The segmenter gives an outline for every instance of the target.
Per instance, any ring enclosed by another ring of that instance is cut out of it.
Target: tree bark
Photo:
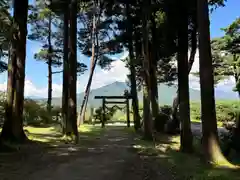
[[[13,107],[14,95],[14,91],[16,83],[16,42],[12,42],[15,40],[13,37],[12,41],[9,46],[9,54],[8,69],[8,73],[7,92],[7,97],[5,113],[5,119],[2,132],[1,135],[1,139],[6,140],[11,140],[15,139],[13,132],[12,125],[13,127]]]
[[[128,22],[127,30],[128,34],[128,47],[130,62],[130,78],[131,88],[132,102],[133,110],[134,126],[135,130],[138,130],[140,127],[140,122],[139,107],[137,91],[136,82],[136,75],[135,64],[135,60],[133,50],[133,36],[132,34],[133,30],[130,13],[129,10],[129,3],[127,3],[126,7],[126,11]]]
[[[201,109],[202,131],[202,143],[205,157],[208,162],[220,163],[226,160],[222,154],[219,145],[217,127],[216,112],[215,108],[214,87],[213,69],[211,53],[209,25],[210,24],[209,20],[208,1],[206,0],[198,0],[198,10],[199,44],[199,53],[200,73],[200,77],[201,99]]]
[[[143,39],[142,43],[143,49],[142,47],[143,53],[143,57],[144,57],[143,61],[144,79],[145,86],[146,86],[144,90],[144,121],[144,126],[145,138],[150,139],[152,139],[153,138],[152,133],[153,126],[152,119],[152,114],[150,106],[151,90],[150,86],[151,88],[150,82],[151,84],[150,75],[150,68],[151,64],[150,64],[149,45],[149,37],[148,39],[149,30],[148,23],[150,11],[150,2],[146,1],[144,1],[142,5],[143,14],[142,23],[142,27]]]
[[[95,39],[97,38],[96,35],[96,18],[95,14],[93,15],[92,26],[93,24],[91,36],[92,40],[92,51],[90,72],[88,82],[86,87],[83,101],[81,105],[80,111],[78,117],[78,127],[82,122],[83,124],[85,120],[85,116],[87,105],[88,99],[90,91],[92,80],[95,68],[97,63],[97,59],[95,55],[95,43],[96,45]],[[96,13],[95,11],[94,13]]]
[[[51,113],[52,105],[52,46],[51,42],[52,30],[51,26],[52,22],[52,17],[50,12],[49,19],[49,20],[48,24],[49,22],[48,31],[49,31],[48,38],[48,63],[47,61],[48,67],[48,95],[47,106],[47,110],[50,114]]]
[[[63,133],[64,135],[67,131],[68,127],[67,128],[68,122],[67,124],[68,112],[68,87],[69,83],[68,76],[69,78],[68,72],[69,74],[68,57],[69,49],[68,45],[69,41],[69,22],[68,24],[69,16],[69,10],[67,7],[64,13],[64,47],[63,68],[63,79],[62,96],[62,111],[63,129]]]
[[[193,28],[192,32],[191,33],[191,50],[189,59],[188,64],[188,75],[189,75],[193,65],[195,58],[196,51],[197,47],[197,33],[196,24]],[[178,119],[177,114],[179,103],[179,90],[177,90],[177,96],[174,98],[172,108],[172,121],[173,127],[178,128],[179,128],[180,124],[179,120]]]
[[[14,12],[13,16],[14,22],[18,29],[13,33],[12,44],[12,54],[13,52],[12,59],[12,65],[16,67],[13,72],[9,73],[9,78],[10,82],[8,82],[9,87],[8,88],[8,103],[12,102],[12,111],[11,109],[11,105],[7,104],[7,109],[9,116],[5,121],[6,125],[3,127],[2,138],[8,140],[19,142],[24,142],[28,139],[23,130],[23,116],[24,94],[25,70],[26,46],[27,25],[28,7],[28,0],[20,1],[14,1]]]
[[[143,87],[143,120],[144,134],[144,138],[148,140],[152,140],[153,139],[152,130],[152,122],[150,118],[151,118],[151,112],[150,103],[150,99],[148,91],[148,88],[144,82]]]
[[[67,135],[69,135],[73,132],[75,140],[76,144],[78,141],[78,137],[77,120],[77,107],[76,103],[77,103],[76,99],[77,87],[76,89],[77,75],[77,46],[76,48],[77,40],[77,0],[72,0],[70,7],[70,36],[69,41],[70,39],[69,47],[70,45],[69,65],[69,88],[68,105],[69,103],[68,121],[71,126],[67,130]]]
[[[151,30],[152,32],[152,44],[151,49],[150,66],[150,73],[151,87],[151,102],[152,108],[153,118],[156,119],[159,113],[158,89],[157,74],[156,75],[157,70],[157,66],[158,54],[156,48],[158,45],[156,34],[156,27],[155,16],[151,15],[151,20],[152,26]]]
[[[190,115],[189,104],[189,82],[188,71],[186,71],[188,68],[188,10],[186,0],[183,0],[179,2],[179,9],[181,9],[178,16],[181,18],[177,21],[179,22],[178,29],[178,50],[177,54],[178,70],[178,80],[179,108],[180,112],[181,128],[181,148],[180,146],[181,151],[186,152],[192,152],[193,149],[192,142],[193,141],[191,129]]]

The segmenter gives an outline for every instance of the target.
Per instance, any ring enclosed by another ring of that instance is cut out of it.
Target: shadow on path
[[[117,180],[123,179],[140,180],[149,178],[152,179],[148,174],[154,174],[147,170],[146,171],[145,161],[141,158],[133,147],[137,135],[128,131],[126,127],[109,126],[104,129],[96,127],[92,128],[90,132],[80,132],[80,142],[78,145],[66,144],[61,141],[59,133],[51,132],[43,134],[41,133],[29,134],[40,139],[43,138],[48,141],[44,143],[35,143],[22,146],[18,153],[0,154],[0,180],[17,180],[21,179],[32,180],[89,180]],[[162,180],[169,179],[171,178],[165,178]]]

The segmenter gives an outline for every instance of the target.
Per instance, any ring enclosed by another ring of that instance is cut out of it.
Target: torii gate
[[[106,115],[106,104],[126,104],[126,115],[127,123],[127,127],[130,127],[130,116],[129,103],[129,99],[132,99],[132,97],[133,96],[129,95],[128,91],[125,91],[125,95],[121,96],[95,96],[95,99],[102,99],[102,111],[103,109],[102,118],[102,127],[106,126],[105,125],[106,119],[105,113]],[[126,101],[107,101],[107,99],[123,99]]]

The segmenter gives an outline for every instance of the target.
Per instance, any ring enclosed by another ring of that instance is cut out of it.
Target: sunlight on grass
[[[91,132],[92,130],[92,126],[90,125],[81,125],[78,129],[79,132]]]
[[[25,132],[30,140],[42,142],[46,142],[46,143],[48,142],[55,141],[59,140],[60,134],[55,128],[56,127],[46,127],[48,128],[44,127],[45,128],[41,127],[37,127],[27,126],[28,127],[24,127]]]
[[[27,126],[29,127],[24,127],[24,129],[27,135],[30,140],[43,142],[48,143],[52,142],[53,143],[64,141],[66,140],[65,136],[62,136],[61,129],[59,126],[45,127],[33,127]],[[80,128],[78,128],[80,138],[84,136],[85,137],[89,137],[89,138],[98,136],[99,134],[105,130],[100,127],[89,125],[81,125]],[[67,139],[68,141],[70,140],[68,139]]]
[[[191,122],[195,123],[193,122],[197,123],[201,123],[201,120],[191,119]],[[223,127],[223,122],[217,121],[217,126],[219,127]]]
[[[42,128],[44,127],[36,127],[28,126],[23,128],[25,129],[23,130],[26,130],[30,133],[35,133],[48,134],[54,132],[55,130],[56,132],[55,127],[50,127],[44,128],[46,127]]]
[[[157,140],[155,147],[152,142],[143,141],[143,140],[137,138],[136,143],[133,147],[141,154],[149,155],[150,156],[154,155],[156,158],[158,163],[163,166],[172,171],[176,174],[179,179],[204,180],[216,180],[214,179],[222,180],[226,180],[230,179],[234,180],[236,179],[240,179],[240,172],[238,166],[235,166],[229,163],[227,164],[208,165],[203,162],[203,156],[200,151],[199,140],[194,139],[195,153],[191,154],[186,154],[179,152],[180,144],[180,136],[174,136],[170,137],[166,135],[161,134]]]

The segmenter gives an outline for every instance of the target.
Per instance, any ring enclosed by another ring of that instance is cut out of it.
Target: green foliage
[[[111,119],[114,115],[118,109],[116,106],[112,106],[114,107],[106,108],[105,113],[105,115],[106,121],[111,120]],[[96,122],[97,119],[98,120],[102,121],[103,114],[103,110],[102,107],[100,107],[96,109],[94,114],[93,116]]]
[[[240,112],[240,105],[239,101],[217,101],[216,104],[216,109],[217,121],[221,122],[225,122],[234,121],[236,120],[237,113]],[[201,110],[200,103],[196,103],[191,103],[191,119],[194,120],[201,120]]]
[[[6,71],[7,69],[7,63],[2,60],[2,58],[5,58],[8,53],[9,44],[11,36],[11,33],[13,29],[12,22],[12,18],[8,10],[9,10],[9,4],[8,0],[2,0],[0,4],[0,73]]]
[[[60,115],[61,109],[58,107],[53,107],[52,110],[51,114],[47,111],[46,106],[46,104],[41,104],[41,103],[31,99],[25,99],[24,103],[23,116],[24,125],[40,126],[54,123],[58,123]],[[5,93],[1,92],[0,95],[0,123],[2,126],[5,118],[5,112],[6,98]]]
[[[42,60],[46,62],[47,63],[49,63],[49,59],[51,56],[51,65],[58,66],[62,65],[61,64],[62,52],[62,47],[60,43],[56,43],[56,44],[53,42],[60,40],[58,39],[63,39],[63,34],[57,32],[60,30],[56,27],[60,26],[61,21],[58,16],[54,13],[41,1],[37,0],[35,6],[31,6],[30,11],[31,12],[28,18],[28,21],[31,25],[31,33],[27,36],[31,40],[38,41],[42,43],[42,47],[39,51],[34,54],[34,58],[38,60]]]
[[[234,91],[236,91],[240,92],[239,84],[240,70],[240,49],[239,45],[240,41],[240,18],[237,18],[234,22],[227,27],[222,29],[225,33],[225,35],[224,36],[220,38],[216,38],[211,41],[212,52],[214,71],[214,76],[215,84],[217,84],[222,80],[227,78],[232,77],[235,79],[236,85],[234,89]],[[200,73],[195,73],[196,76]]]
[[[102,68],[110,69],[110,65],[113,61],[110,56],[114,54],[121,53],[122,51],[122,46],[117,42],[115,40],[113,36],[115,30],[112,25],[113,23],[112,17],[106,16],[104,12],[104,7],[107,2],[101,1],[89,1],[85,2],[80,2],[80,9],[81,9],[79,17],[80,27],[78,31],[78,45],[83,54],[89,57],[92,56],[92,50],[93,43],[95,47],[94,49],[95,57],[97,60],[97,64]]]

